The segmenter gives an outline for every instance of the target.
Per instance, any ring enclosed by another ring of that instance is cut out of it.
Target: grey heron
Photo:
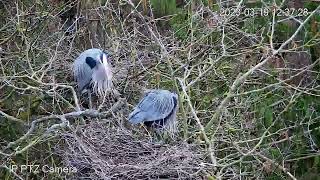
[[[151,127],[162,130],[163,129],[168,130],[172,132],[176,131],[176,115],[178,108],[178,95],[167,90],[158,89],[156,90],[149,90],[134,109],[129,115],[129,121],[133,124],[144,123],[147,127]]]
[[[111,66],[109,63],[109,54],[99,49],[93,48],[85,51],[80,54],[76,59],[73,65],[73,70],[74,76],[77,82],[78,88],[78,92],[81,93],[88,89],[89,103],[90,108],[92,108],[91,93],[91,87],[95,93],[99,96],[104,96],[107,91],[111,90],[113,86],[112,79],[112,73]]]

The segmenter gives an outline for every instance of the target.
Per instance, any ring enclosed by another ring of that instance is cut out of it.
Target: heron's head
[[[112,81],[112,76],[113,78],[111,66],[109,60],[110,62],[110,57],[108,53],[100,50],[98,53],[96,51],[92,53],[92,55],[86,57],[86,62],[90,67],[92,70],[92,80],[93,88],[96,93],[100,95],[104,95],[105,92],[112,89],[113,86]]]

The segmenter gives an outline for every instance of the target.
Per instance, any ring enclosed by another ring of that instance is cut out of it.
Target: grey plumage
[[[145,125],[150,126],[157,128],[162,128],[175,129],[176,119],[176,114],[178,107],[178,95],[167,90],[151,90],[145,94],[145,95],[134,109],[129,116],[129,122],[135,124],[143,122]]]
[[[108,61],[108,53],[104,52],[100,49],[92,48],[94,49],[89,49],[81,53],[75,61],[73,65],[73,70],[74,76],[78,84],[78,88],[79,92],[81,92],[86,89],[93,87],[95,93],[99,95],[103,95],[104,93],[112,88],[112,71]]]

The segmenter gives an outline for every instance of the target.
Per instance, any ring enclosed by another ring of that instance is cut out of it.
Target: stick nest
[[[104,123],[91,122],[93,123],[78,127],[76,132],[68,133],[61,135],[65,142],[59,152],[63,159],[65,166],[69,167],[76,168],[77,172],[72,174],[72,178],[77,179],[89,178],[92,179],[157,179],[161,178],[170,179],[198,179],[205,176],[210,167],[205,162],[204,155],[196,145],[191,145],[181,141],[168,144],[152,141],[147,137],[135,132],[135,133],[124,128],[116,127],[107,127]]]

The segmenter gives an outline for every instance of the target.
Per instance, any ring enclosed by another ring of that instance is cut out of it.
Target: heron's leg
[[[153,140],[153,138],[151,132],[147,126],[146,126],[142,123],[141,125],[140,123],[140,128],[143,128],[145,132],[146,132],[150,140],[151,143]]]
[[[107,93],[104,93],[103,95],[103,99],[101,103],[99,101],[100,104],[98,108],[98,111],[100,111],[103,107],[106,99]]]
[[[88,92],[89,102],[89,109],[92,109],[92,103],[91,90],[89,88]]]

